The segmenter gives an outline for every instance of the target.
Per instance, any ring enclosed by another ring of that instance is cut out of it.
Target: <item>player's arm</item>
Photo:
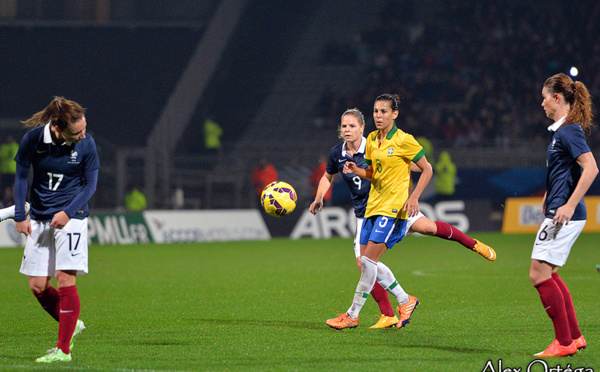
[[[598,168],[594,156],[590,151],[577,157],[577,163],[582,169],[582,174],[572,194],[569,198],[566,204],[558,208],[554,217],[553,221],[561,224],[564,223],[568,224],[577,206],[586,193],[598,174]]]
[[[419,211],[419,207],[418,200],[424,190],[432,177],[433,173],[433,170],[431,165],[426,158],[426,156],[424,156],[415,163],[410,163],[416,165],[419,169],[422,174],[420,176],[416,186],[413,191],[410,195],[404,207],[404,210],[408,210],[408,216],[415,216]]]
[[[314,200],[309,207],[309,211],[315,216],[318,208],[318,212],[322,210],[324,196],[327,192],[331,186],[333,182],[334,176],[330,174],[325,171],[319,182],[316,195]]]
[[[351,173],[356,175],[362,178],[368,179],[372,179],[373,169],[371,165],[367,165],[367,168],[361,168],[357,166],[354,162],[347,161],[344,165],[343,171],[346,175]]]
[[[15,227],[18,232],[29,236],[31,232],[31,226],[29,221],[26,216],[25,205],[27,190],[27,181],[30,168],[28,167],[24,167],[17,163],[17,168],[15,176],[15,187],[14,191],[15,209]]]
[[[99,170],[93,170],[85,171],[84,174],[85,184],[83,188],[75,198],[66,206],[64,210],[59,212],[54,215],[50,225],[53,228],[62,229],[70,219],[75,216],[80,209],[89,201],[96,190]]]

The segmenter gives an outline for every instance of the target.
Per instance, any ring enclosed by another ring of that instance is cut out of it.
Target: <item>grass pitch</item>
[[[552,326],[528,277],[531,248],[535,237],[530,235],[472,234],[497,249],[498,261],[491,262],[455,243],[431,237],[409,237],[383,256],[383,261],[393,270],[402,286],[421,301],[408,327],[401,329],[371,330],[379,310],[370,298],[362,311],[359,328],[337,331],[325,326],[325,320],[346,311],[350,304],[359,276],[350,239],[300,240],[275,239],[268,242],[244,242],[160,245],[90,246],[90,274],[77,280],[83,309],[81,316],[88,328],[76,339],[72,363],[42,367],[33,361],[56,345],[57,323],[42,310],[28,288],[26,277],[18,273],[22,249],[0,249],[1,306],[0,311],[0,370],[140,370],[215,371],[266,370],[473,371],[500,371],[506,368],[527,368],[534,359],[533,354],[543,350],[553,339]],[[561,275],[571,290],[581,328],[590,346],[571,358],[555,358],[532,364],[529,371],[542,371],[556,366],[600,370],[600,275],[594,268],[600,261],[598,242],[600,235],[584,234],[579,238]]]

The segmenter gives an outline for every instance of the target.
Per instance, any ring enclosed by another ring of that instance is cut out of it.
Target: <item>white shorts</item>
[[[412,226],[416,221],[422,217],[426,217],[425,216],[420,210],[417,215],[408,218],[407,221],[406,231],[407,231],[406,235],[407,235],[414,233],[410,231],[410,230]]]
[[[544,261],[557,266],[564,266],[570,253],[571,248],[585,226],[586,220],[571,221],[567,224],[554,224],[553,220],[549,218],[545,218],[540,227],[537,233],[533,249],[531,258],[541,261]]]
[[[360,237],[362,229],[364,218],[357,218],[356,221],[356,227],[354,243],[354,248],[356,259],[357,257],[361,256],[360,247]]]
[[[55,277],[57,271],[76,270],[78,275],[88,274],[88,222],[86,218],[82,220],[70,219],[63,229],[56,229],[50,228],[50,222],[39,222],[34,220],[30,221],[32,230],[26,241],[20,272],[28,276],[43,277]]]

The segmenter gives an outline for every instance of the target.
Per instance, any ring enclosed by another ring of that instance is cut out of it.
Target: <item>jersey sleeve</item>
[[[22,167],[28,169],[31,165],[32,152],[34,151],[32,137],[31,132],[27,132],[24,136],[22,140],[14,160]]]
[[[425,154],[425,150],[416,140],[413,135],[407,134],[406,135],[402,142],[403,156],[407,158],[411,161],[415,163],[419,161]]]
[[[331,151],[329,156],[327,165],[326,170],[327,173],[331,175],[338,173],[338,169],[337,162],[335,155],[336,150],[334,146]]]
[[[564,130],[561,134],[561,142],[563,142],[565,149],[573,158],[573,159],[577,159],[580,155],[591,151],[586,141],[584,133],[582,129],[579,125],[569,125],[564,128]]]
[[[95,171],[100,168],[99,159],[96,145],[94,139],[90,136],[86,137],[89,139],[85,153],[84,172]]]

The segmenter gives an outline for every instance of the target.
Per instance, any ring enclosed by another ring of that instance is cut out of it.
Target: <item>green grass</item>
[[[349,239],[297,240],[275,239],[269,242],[112,246],[90,246],[90,274],[77,280],[83,309],[81,315],[88,328],[77,340],[71,363],[52,367],[64,370],[256,370],[483,371],[489,359],[497,372],[500,358],[503,368],[527,368],[535,353],[544,349],[553,339],[552,326],[528,277],[533,235],[473,234],[495,247],[499,257],[496,262],[490,262],[454,243],[435,238],[409,237],[383,256],[383,261],[393,270],[402,286],[422,301],[406,329],[372,330],[368,327],[376,322],[377,305],[370,299],[361,311],[359,328],[337,331],[325,326],[325,320],[348,310],[359,276]],[[22,249],[0,249],[0,320],[0,370],[45,370],[53,368],[37,365],[34,360],[56,344],[57,324],[40,307],[29,291],[26,277],[18,273]],[[571,358],[555,358],[548,361],[548,366],[600,368],[600,303],[600,274],[594,270],[600,260],[597,245],[600,235],[587,234],[579,238],[561,275],[572,292],[582,331],[590,345],[587,350]],[[530,371],[544,371],[539,363]]]

